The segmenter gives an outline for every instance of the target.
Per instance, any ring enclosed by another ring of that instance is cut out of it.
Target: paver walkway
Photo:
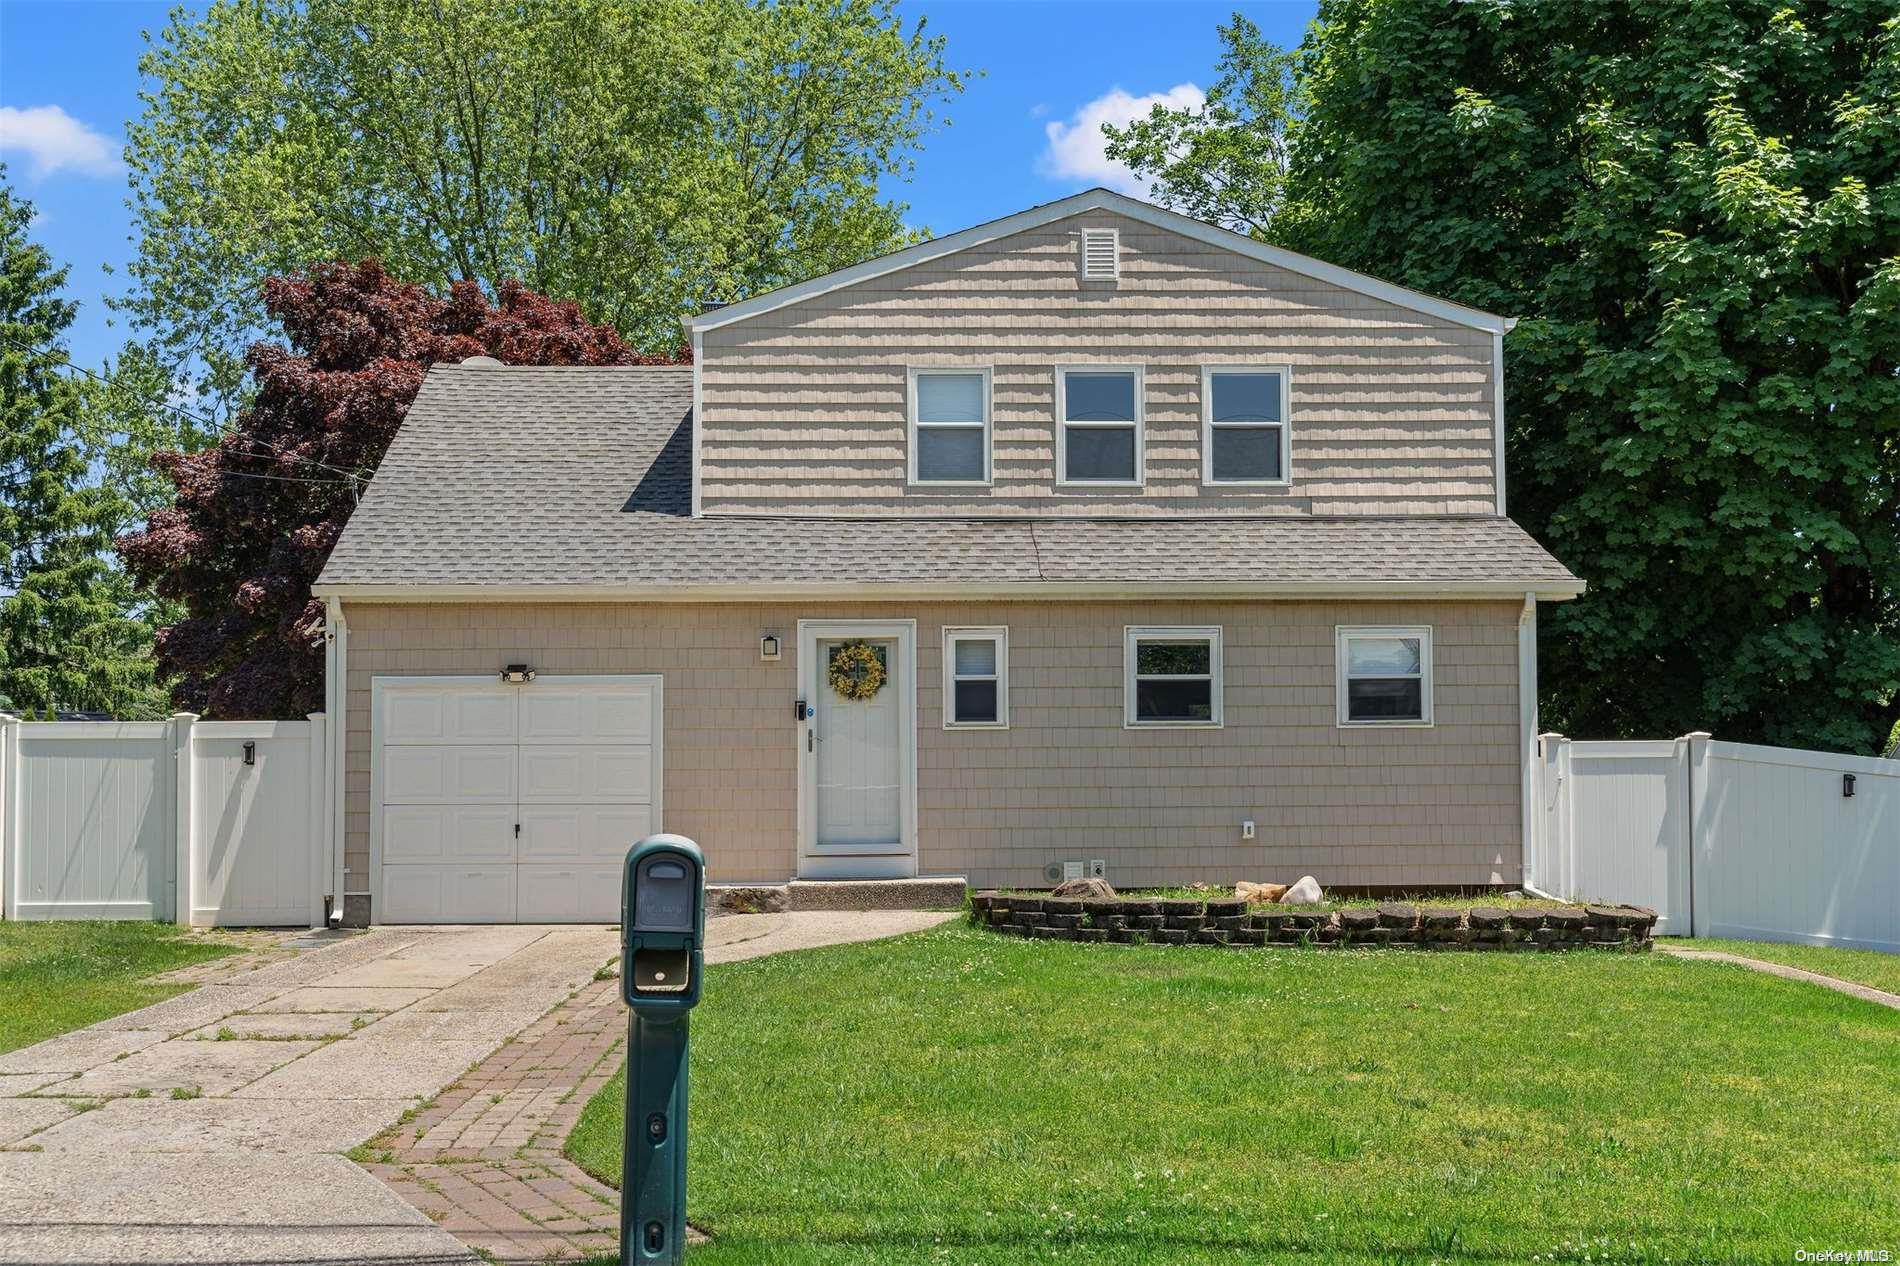
[[[1900,995],[1784,964],[1761,960],[1723,951],[1700,950],[1657,942],[1663,952],[1682,958],[1725,962],[1776,976],[1817,985],[1900,1011]]]
[[[562,1155],[563,1144],[587,1102],[619,1067],[627,1020],[615,979],[590,983],[495,1054],[406,1123],[374,1141],[366,1168],[457,1238],[506,1263],[539,1263],[614,1253],[618,1243],[619,1193],[590,1177]],[[707,960],[717,964],[821,945],[874,939],[926,928],[955,917],[954,913],[860,912],[736,916],[709,923]]]
[[[617,946],[615,928],[511,927],[384,928],[210,982],[191,992],[0,1057],[0,1263],[109,1262],[475,1262],[472,1251],[343,1155],[443,1089],[592,979]]]

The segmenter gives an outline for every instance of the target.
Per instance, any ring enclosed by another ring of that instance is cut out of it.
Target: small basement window
[[[1193,726],[1218,727],[1223,723],[1221,630],[1218,626],[1181,628],[1128,626],[1125,630],[1124,726]]]
[[[948,628],[944,629],[944,728],[1006,728],[1008,723],[1007,672],[1007,629],[1003,627]]]
[[[1116,228],[1083,228],[1081,232],[1081,276],[1084,281],[1117,281],[1119,273],[1119,234]]]
[[[1059,484],[1138,486],[1142,483],[1142,370],[1134,366],[1058,367],[1057,372],[1057,480]]]
[[[1288,375],[1284,369],[1209,367],[1203,369],[1203,482],[1210,484],[1285,486],[1289,477],[1289,430],[1287,424]]]
[[[988,369],[959,371],[912,371],[910,378],[910,480],[919,484],[986,485],[990,480],[990,375]]]
[[[1432,629],[1426,626],[1392,627],[1341,627],[1337,629],[1337,705],[1339,725],[1397,725],[1424,726],[1433,724],[1432,675]]]

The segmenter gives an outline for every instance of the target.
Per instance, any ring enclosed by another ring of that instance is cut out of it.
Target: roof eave
[[[1529,595],[1541,601],[1562,601],[1580,596],[1586,590],[1583,580],[1542,578],[1466,581],[1441,579],[1339,582],[1208,581],[844,582],[733,584],[533,584],[529,585],[361,583],[322,582],[312,587],[314,596],[359,602],[456,603],[495,602],[761,602],[818,599],[874,601],[924,599],[999,600],[1253,598],[1414,599],[1519,599]]]

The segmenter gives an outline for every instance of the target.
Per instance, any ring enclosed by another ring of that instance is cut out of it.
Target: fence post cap
[[[306,713],[306,719],[313,722],[325,720],[326,713],[321,711]]]
[[[186,711],[176,712],[171,714],[169,719],[175,721],[195,721],[201,718],[199,714]]]
[[[1685,740],[1708,740],[1713,738],[1711,731],[1690,731],[1681,737]]]
[[[1551,731],[1538,734],[1539,740],[1560,740],[1566,737],[1560,732]]]

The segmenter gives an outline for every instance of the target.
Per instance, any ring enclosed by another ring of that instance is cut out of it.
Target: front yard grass
[[[1261,950],[1103,946],[1006,939],[959,925],[893,941],[816,950],[715,967],[693,1022],[689,1217],[715,1239],[692,1253],[694,1263],[1345,1262],[1788,1262],[1802,1246],[1900,1247],[1900,1014],[1810,985],[1661,955]],[[612,1183],[620,1178],[621,1078],[591,1101],[567,1147],[570,1157]]]
[[[1803,944],[1697,937],[1668,941],[1684,949],[1719,951],[1795,967],[1900,995],[1900,955],[1873,950],[1816,946]]]
[[[146,922],[0,922],[0,1054],[175,995],[190,986],[150,983],[146,977],[235,952],[234,947],[201,940],[174,926]]]

